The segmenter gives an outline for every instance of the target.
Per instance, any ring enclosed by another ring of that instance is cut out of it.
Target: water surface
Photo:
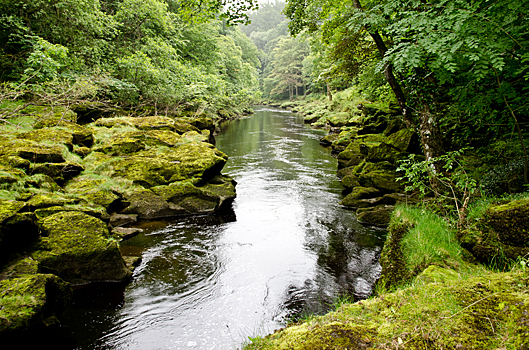
[[[131,284],[116,289],[115,294],[91,292],[90,303],[84,304],[79,297],[75,309],[69,311],[68,330],[73,334],[80,349],[237,349],[251,336],[264,335],[284,326],[288,320],[310,313],[322,313],[328,310],[340,295],[354,295],[358,298],[367,296],[380,272],[378,258],[383,242],[383,232],[366,228],[357,223],[354,213],[339,207],[341,186],[336,176],[337,161],[317,142],[326,132],[305,127],[301,116],[280,110],[261,107],[249,118],[230,122],[222,126],[222,132],[217,137],[217,147],[231,157],[222,173],[232,176],[237,182],[237,197],[232,205],[233,211],[222,215],[143,223],[144,233],[124,243],[123,248],[127,254],[140,254],[143,258]]]

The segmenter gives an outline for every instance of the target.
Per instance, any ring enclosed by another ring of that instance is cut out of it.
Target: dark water
[[[129,254],[141,255],[143,259],[130,285],[78,294],[76,307],[68,311],[65,330],[75,336],[78,349],[237,349],[251,336],[267,334],[285,325],[288,320],[310,312],[319,313],[327,311],[340,295],[367,296],[380,272],[378,258],[383,242],[383,232],[365,228],[356,222],[353,212],[342,209],[339,205],[341,186],[335,174],[337,163],[328,150],[321,147],[318,141],[324,132],[304,127],[302,117],[277,109],[259,108],[251,118],[226,123],[217,139],[217,147],[231,156],[223,172],[237,180],[237,197],[233,204],[233,212],[218,216],[156,222],[143,224],[144,233],[126,242],[122,248]]]

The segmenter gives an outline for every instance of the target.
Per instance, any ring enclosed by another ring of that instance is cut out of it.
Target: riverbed
[[[67,311],[63,329],[70,335],[76,349],[237,349],[250,337],[269,334],[290,321],[309,314],[328,312],[340,298],[364,298],[369,295],[380,272],[378,260],[384,239],[384,231],[362,226],[355,220],[354,213],[339,206],[342,187],[336,175],[337,163],[330,150],[320,146],[319,140],[327,132],[312,129],[303,124],[302,116],[282,110],[258,106],[251,117],[222,124],[215,146],[231,157],[222,172],[237,180],[237,196],[229,209],[218,215],[140,223],[143,233],[123,243],[122,248],[127,254],[141,256],[142,260],[130,284],[77,293],[75,306]]]

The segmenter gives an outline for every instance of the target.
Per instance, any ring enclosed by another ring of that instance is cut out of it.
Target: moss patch
[[[66,212],[62,211],[49,216],[40,221],[40,226],[43,236],[40,240],[39,245],[40,250],[36,251],[33,256],[39,263],[39,271],[55,274],[68,281],[78,283],[87,281],[114,280],[123,280],[131,275],[126,268],[116,242],[106,238],[109,234],[106,226],[101,220],[81,212]]]
[[[32,326],[39,326],[52,324],[58,322],[55,313],[60,311],[66,307],[70,300],[72,292],[69,285],[56,276],[44,274],[39,274],[35,275],[27,275],[22,277],[0,281],[0,332],[25,330]]]
[[[250,343],[245,349],[414,349],[526,349],[529,342],[529,275],[521,270],[507,273],[487,273],[481,276],[469,277],[439,268],[426,271],[429,278],[421,277],[411,286],[393,293],[387,293],[375,298],[341,306],[337,311],[318,317],[314,317],[302,324],[289,327],[265,338],[254,339],[255,346]]]

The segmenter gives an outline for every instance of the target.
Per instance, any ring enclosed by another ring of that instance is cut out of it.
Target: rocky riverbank
[[[208,116],[189,113],[175,117],[157,116],[137,117],[113,115],[88,121],[85,114],[65,107],[29,106],[3,124],[0,139],[0,300],[0,335],[58,323],[57,314],[68,305],[72,292],[72,286],[102,281],[121,281],[129,279],[140,258],[122,256],[118,243],[142,230],[126,226],[140,220],[215,213],[228,205],[235,196],[235,183],[230,177],[220,174],[228,157],[214,146],[215,119]]]
[[[457,239],[462,234],[451,229],[443,219],[422,209],[398,206],[392,214],[388,237],[381,256],[382,276],[378,284],[376,297],[350,304],[346,302],[327,315],[310,317],[303,322],[291,325],[264,338],[257,337],[244,349],[474,349],[514,349],[525,350],[529,348],[529,276],[527,240],[529,229],[521,214],[528,209],[527,198],[506,203],[490,203],[477,219],[481,222],[480,227],[490,233],[486,246],[495,247],[487,252],[486,261],[505,261],[502,253],[505,246],[518,249],[517,259],[502,267],[503,272],[475,264],[483,250],[466,251]],[[502,221],[501,229],[495,226],[498,219]]]
[[[418,203],[417,198],[405,193],[403,182],[397,179],[403,175],[397,172],[398,161],[406,158],[411,154],[422,156],[418,136],[414,130],[406,127],[397,109],[386,105],[363,102],[353,106],[344,101],[325,101],[319,100],[314,102],[299,101],[287,102],[279,105],[295,112],[303,114],[305,122],[315,128],[326,128],[330,133],[319,141],[323,146],[332,147],[332,152],[336,155],[338,163],[338,174],[344,187],[342,205],[355,211],[359,222],[369,225],[385,227],[389,224],[390,215],[395,205],[403,203]]]

